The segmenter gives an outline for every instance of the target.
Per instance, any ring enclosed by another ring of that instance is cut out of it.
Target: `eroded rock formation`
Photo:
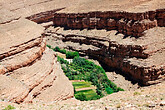
[[[8,16],[9,18],[5,19],[1,19],[0,24],[0,81],[0,98],[5,100],[18,103],[27,102],[33,102],[38,101],[49,102],[58,101],[66,99],[73,97],[73,93],[74,95],[72,84],[64,74],[57,60],[56,56],[53,51],[46,48],[46,39],[44,33],[44,27],[41,26],[29,20],[20,17],[14,14],[10,18],[12,12],[8,11],[1,10],[1,13],[8,12],[5,16]]]
[[[64,28],[49,29],[46,35],[51,36],[49,40],[55,42],[55,44],[63,48],[66,48],[81,52],[97,59],[110,67],[119,69],[123,72],[133,77],[133,79],[145,85],[157,83],[165,79],[165,64],[164,60],[165,50],[165,38],[164,33],[165,27],[164,29],[165,23],[165,9],[157,9],[150,11],[134,12],[128,11],[101,11],[81,12],[75,13],[75,11],[71,12],[66,9],[59,12],[55,13],[54,20],[53,19],[54,26],[59,26]],[[50,42],[50,44],[54,44]]]
[[[93,57],[97,59],[110,67],[114,68],[119,69],[126,74],[127,74],[133,77],[133,79],[145,85],[158,83],[159,82],[163,81],[165,77],[165,67],[164,63],[165,47],[164,27],[155,27],[156,26],[157,26],[156,20],[156,24],[153,29],[145,28],[144,27],[143,34],[140,38],[130,37],[132,36],[125,36],[128,34],[119,34],[118,31],[119,31],[112,23],[110,26],[114,26],[114,30],[116,28],[116,30],[106,31],[108,30],[96,30],[98,29],[90,30],[85,29],[81,30],[69,30],[63,28],[68,28],[74,29],[78,27],[75,26],[82,26],[83,23],[79,25],[75,24],[80,22],[77,22],[71,23],[70,21],[70,17],[71,17],[75,18],[75,14],[72,15],[71,13],[66,19],[64,15],[68,15],[69,14],[60,13],[62,14],[55,14],[55,16],[54,20],[55,26],[59,25],[65,27],[61,28],[57,27],[56,29],[51,28],[49,29],[48,30],[46,35],[51,37],[48,41],[51,45],[58,46],[62,48],[72,49],[70,50],[78,51]],[[137,16],[137,21],[139,21],[141,17],[139,14],[133,14]],[[67,20],[65,21],[59,21],[57,16],[59,16],[63,17],[62,20]],[[139,25],[139,28],[136,27],[135,29],[143,28],[143,25]],[[89,28],[90,25],[86,25],[87,27],[85,28]],[[76,14],[76,18],[77,16],[82,14]],[[124,30],[123,26],[120,30]],[[114,16],[120,16],[118,15],[111,15]],[[135,27],[129,27],[132,29]],[[94,16],[96,16],[95,13]],[[125,26],[125,24],[122,25]],[[96,26],[98,25],[93,25]]]
[[[157,9],[159,10],[139,13],[124,12],[110,11],[103,12],[99,11],[94,12],[82,13],[57,13],[55,14],[53,22],[55,26],[61,26],[66,28],[75,29],[99,29],[114,30],[118,30],[118,32],[122,33],[125,35],[131,35],[137,37],[142,36],[144,31],[157,26],[165,26],[165,13],[164,15],[165,9]]]

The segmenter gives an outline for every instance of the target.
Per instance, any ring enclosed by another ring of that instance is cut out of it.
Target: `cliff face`
[[[121,12],[111,11],[102,12],[96,11],[98,12],[78,13],[55,13],[53,21],[54,25],[63,27],[65,28],[58,28],[50,30],[47,35],[52,37],[49,38],[54,41],[56,46],[58,45],[62,47],[62,48],[66,48],[81,52],[88,55],[93,57],[112,68],[116,68],[129,75],[133,77],[133,79],[138,81],[145,85],[157,83],[164,80],[164,72],[165,74],[164,65],[165,65],[163,60],[165,51],[164,50],[165,46],[164,45],[165,40],[164,35],[165,9],[159,9],[159,10],[140,13]],[[159,61],[158,57],[161,59]],[[71,29],[73,30],[66,30]]]
[[[50,39],[54,39],[55,44],[60,46],[66,48],[81,52],[99,60],[101,62],[107,65],[111,68],[119,69],[126,74],[133,77],[134,80],[136,80],[145,85],[157,83],[164,80],[165,70],[165,65],[164,61],[165,48],[164,44],[165,40],[164,32],[165,20],[165,9],[158,9],[154,11],[138,12],[137,13],[122,11],[123,12],[115,11],[96,11],[84,13],[69,13],[62,11],[64,13],[55,13],[53,21],[54,26],[59,26],[64,28],[58,28],[50,30],[48,36],[51,36]],[[73,30],[66,30],[71,29]]]
[[[48,29],[46,35],[48,38],[47,44],[54,46],[58,46],[62,48],[65,48],[80,52],[80,53],[91,56],[91,57],[96,59],[105,64],[110,68],[115,68],[122,71],[125,74],[129,75],[130,78],[131,76],[135,80],[145,85],[152,84],[160,82],[164,80],[165,68],[164,61],[165,49],[164,45],[165,41],[164,32],[165,27],[157,27],[149,30],[144,33],[146,34],[138,39],[131,37],[124,38],[126,37],[122,34],[117,34],[117,31],[113,30],[114,31],[98,30],[65,30],[62,28],[56,27],[58,28],[53,29],[53,28]]]
[[[7,101],[19,103],[26,102],[33,102],[38,101],[49,102],[62,100],[67,99],[73,97],[74,92],[73,91],[73,87],[66,76],[64,74],[60,66],[57,62],[56,55],[50,50],[46,46],[46,39],[44,33],[44,28],[41,26],[33,22],[23,18],[21,18],[15,14],[7,10],[0,10],[0,13],[4,15],[0,20],[0,98]],[[6,16],[7,18],[5,19],[4,16]]]
[[[84,13],[55,13],[53,22],[55,26],[61,26],[66,28],[75,29],[99,29],[114,30],[118,30],[118,32],[122,33],[127,36],[129,35],[137,37],[142,36],[144,31],[157,26],[165,26],[165,19],[164,15],[165,9],[158,9],[160,10],[144,12],[140,13],[120,12],[112,11],[100,12],[100,11]]]

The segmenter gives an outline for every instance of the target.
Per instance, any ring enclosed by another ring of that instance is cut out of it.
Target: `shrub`
[[[60,48],[57,46],[52,50],[57,51],[59,52]]]
[[[112,88],[108,87],[106,89],[105,87],[105,91],[108,93],[106,94],[112,94],[114,92]]]
[[[74,95],[76,92],[76,90],[74,86],[73,85],[74,89]]]
[[[119,87],[118,86],[118,91],[124,91],[124,89],[123,89]]]
[[[66,50],[64,49],[60,49],[57,45],[53,50],[57,52],[59,52],[65,54],[66,54]]]
[[[86,95],[83,93],[79,93],[75,95],[75,98],[81,101],[87,101]]]
[[[101,96],[102,96],[102,90],[99,90],[97,87],[96,92],[97,94]]]
[[[66,54],[66,50],[64,49],[60,49],[62,50],[58,51],[64,54]]]
[[[73,52],[70,51],[66,52],[66,58],[70,58],[79,57],[79,53],[77,52]]]
[[[59,64],[68,64],[70,63],[66,60],[65,60],[62,58],[58,56],[57,57],[57,61],[61,63]]]
[[[51,46],[49,45],[45,45],[49,48],[51,48]]]
[[[16,108],[10,105],[9,105],[4,109],[2,110],[11,110]]]
[[[134,95],[140,95],[142,94],[138,92],[134,92]]]
[[[74,77],[71,72],[72,71],[70,71],[66,73],[66,76],[70,79],[68,80],[73,80],[74,78]]]

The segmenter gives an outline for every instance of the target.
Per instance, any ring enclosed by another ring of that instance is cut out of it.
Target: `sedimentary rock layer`
[[[64,48],[70,49],[93,57],[110,67],[114,68],[119,69],[126,74],[133,77],[133,79],[145,85],[156,83],[160,82],[160,81],[164,80],[165,71],[164,56],[165,52],[165,48],[164,27],[156,27],[152,29],[145,31],[145,35],[137,39],[133,37],[126,37],[122,34],[117,34],[117,31],[113,30],[112,31],[100,30],[86,30],[86,29],[79,31],[81,30],[65,30],[62,28],[56,27],[58,28],[53,29],[53,28],[48,29],[46,36],[49,36],[48,39],[47,43],[54,47],[57,46]]]
[[[144,31],[157,26],[165,26],[165,9],[159,9],[155,11],[150,11],[138,13],[124,12],[111,11],[107,11],[103,12],[99,11],[84,13],[55,13],[53,23],[56,26],[61,26],[66,28],[75,29],[99,29],[114,30],[118,30],[118,32],[122,33],[127,36],[127,35],[131,35],[137,37],[142,36]]]
[[[48,28],[48,27],[53,25],[54,12],[55,14],[55,12],[63,9],[65,8],[59,8],[61,9],[56,9],[52,10],[39,13],[26,17],[26,19],[28,19],[39,24],[42,24],[40,25],[46,28]]]
[[[69,98],[73,96],[73,89],[71,82],[70,83],[67,77],[65,77],[65,76],[60,67],[60,66],[55,59],[54,53],[50,50],[48,49],[44,52],[42,57],[36,61],[32,65],[24,67],[18,69],[8,73],[8,74],[1,75],[0,79],[1,83],[0,89],[1,97],[2,99],[18,103],[27,102],[38,101],[42,101],[47,102],[63,100]]]
[[[37,23],[41,23],[53,21],[54,15],[55,12],[61,10],[65,8],[59,8],[61,9],[56,9],[44,12],[39,13],[26,17],[28,19]]]
[[[46,39],[44,35],[44,28],[36,23],[26,19],[12,16],[14,17],[6,19],[2,19],[0,22],[0,79],[0,98],[4,100],[18,103],[27,102],[33,102],[38,101],[49,102],[62,100],[67,99],[73,97],[73,93],[74,95],[72,84],[64,74],[58,63],[53,51],[46,48]]]

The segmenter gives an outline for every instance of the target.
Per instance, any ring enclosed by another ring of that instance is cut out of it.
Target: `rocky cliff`
[[[131,37],[124,38],[124,34],[117,34],[117,31],[113,30],[114,31],[98,30],[64,30],[63,28],[59,28],[57,27],[56,29],[50,28],[50,30],[48,29],[46,36],[50,36],[47,38],[49,38],[47,43],[55,47],[56,46],[63,48],[71,49],[72,50],[81,52],[83,54],[88,55],[92,57],[109,66],[109,68],[115,68],[120,70],[131,77],[132,76],[134,80],[139,81],[139,82],[144,84],[145,85],[157,83],[164,80],[164,72],[165,74],[164,65],[164,53],[165,55],[164,46],[164,27],[157,27],[149,30],[144,33],[146,34],[138,39]],[[151,34],[154,33],[154,35]]]
[[[137,13],[126,12],[108,11],[102,12],[100,11],[84,13],[55,13],[53,22],[55,26],[61,26],[66,28],[75,29],[101,29],[112,30],[116,30],[121,33],[122,33],[127,36],[129,36],[129,35],[137,37],[142,36],[144,31],[157,26],[165,26],[165,9],[157,9],[159,10]]]
[[[97,11],[98,12],[78,13],[55,13],[54,20],[53,19],[54,26],[59,26],[64,28],[49,29],[46,35],[51,37],[49,38],[55,42],[54,46],[57,45],[63,48],[71,49],[75,51],[78,51],[97,59],[111,68],[115,68],[120,70],[126,74],[133,77],[133,79],[145,85],[157,83],[164,80],[165,67],[164,60],[165,48],[164,44],[165,42],[164,35],[165,9],[159,9],[155,11],[150,11],[139,13],[122,12],[110,11],[103,12]],[[53,45],[53,43],[50,44]]]

